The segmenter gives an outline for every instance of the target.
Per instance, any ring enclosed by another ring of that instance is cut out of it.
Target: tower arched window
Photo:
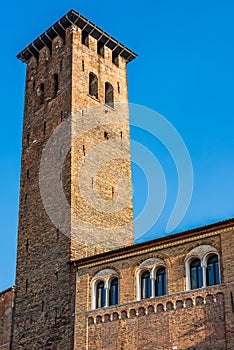
[[[89,95],[90,95],[98,99],[98,80],[97,76],[93,73],[90,73],[89,76]]]
[[[151,284],[150,271],[146,270],[148,271],[143,272],[141,276],[141,299],[150,298],[152,293],[151,292]]]
[[[105,286],[104,281],[100,281],[97,283],[96,290],[96,308],[100,308],[105,306],[106,295],[105,290]]]
[[[116,276],[116,278],[112,279],[110,283],[109,294],[109,305],[115,305],[119,303],[119,280]]]
[[[59,85],[59,83],[58,74],[54,74],[53,79],[53,97],[56,97],[58,93]]]
[[[215,253],[208,258],[207,263],[206,276],[206,280],[207,286],[215,285],[220,283],[219,268],[219,264],[218,257]]]
[[[114,108],[114,90],[112,85],[108,82],[106,82],[105,85],[105,104],[109,105],[110,107]]]
[[[37,95],[39,98],[39,102],[41,106],[44,102],[45,96],[45,90],[44,83],[41,83],[37,89]]]
[[[166,271],[165,267],[161,267],[157,270],[156,274],[155,287],[155,292],[156,296],[161,296],[166,294]]]
[[[203,274],[202,270],[201,263],[200,259],[194,259],[190,264],[190,271],[191,285],[191,289],[201,288],[203,285]]]

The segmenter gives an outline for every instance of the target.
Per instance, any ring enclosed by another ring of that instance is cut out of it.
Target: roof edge
[[[32,56],[39,57],[39,52],[43,47],[51,45],[52,41],[55,37],[64,35],[65,31],[72,25],[75,25],[81,29],[85,29],[89,34],[97,40],[101,39],[107,47],[121,56],[129,63],[135,58],[137,57],[137,54],[132,51],[108,34],[76,11],[72,9],[42,34],[38,37],[30,44],[16,56],[20,61],[27,63]]]
[[[11,286],[13,287],[10,287],[2,291],[0,291],[0,295],[6,294],[6,293],[10,291],[14,292],[15,290],[15,286]]]
[[[184,237],[193,236],[197,234],[204,234],[211,231],[215,229],[227,227],[234,227],[234,217],[226,220],[220,221],[214,223],[199,227],[191,229],[177,233],[141,243],[127,246],[106,252],[88,257],[83,258],[71,261],[70,264],[80,265],[82,266],[86,264],[86,263],[98,261],[101,259],[110,257],[115,255],[119,255],[121,253],[125,253],[142,250],[147,247],[153,246],[167,241],[179,239]]]

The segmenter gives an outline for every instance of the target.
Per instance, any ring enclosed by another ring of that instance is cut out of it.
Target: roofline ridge
[[[33,56],[38,57],[38,53],[43,47],[47,46],[46,43],[39,42],[41,37],[44,35],[46,35],[50,41],[48,44],[49,45],[56,36],[61,35],[54,28],[57,24],[60,28],[62,33],[73,24],[80,28],[81,30],[86,27],[91,27],[89,34],[97,40],[104,36],[108,39],[104,45],[108,47],[113,51],[119,51],[118,54],[122,56],[127,62],[131,62],[133,59],[137,57],[137,54],[135,53],[103,30],[99,27],[90,21],[75,10],[71,9],[67,13],[40,35],[16,56],[20,60],[27,63],[29,59]],[[77,18],[70,18],[74,16]],[[66,23],[60,23],[64,21]],[[78,24],[80,20],[80,25]],[[82,26],[83,22],[85,24]],[[94,36],[95,30],[96,32]]]

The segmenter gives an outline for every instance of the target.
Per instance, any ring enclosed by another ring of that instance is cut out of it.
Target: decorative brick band
[[[175,246],[180,245],[191,242],[210,237],[233,231],[234,227],[229,227],[227,228],[213,231],[205,233],[206,234],[200,234],[196,236],[184,238],[185,239],[179,239],[176,241],[167,243],[152,247],[129,253],[118,256],[107,258],[103,258],[99,261],[94,262],[92,263],[82,264],[82,262],[79,266],[78,264],[79,268],[89,268],[94,266],[101,265],[111,262],[116,261],[135,256],[163,249],[168,248]]]

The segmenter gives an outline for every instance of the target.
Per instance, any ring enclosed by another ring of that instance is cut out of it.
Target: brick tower
[[[57,22],[17,56],[22,61],[27,63],[20,198],[17,265],[17,287],[14,322],[13,349],[74,349],[75,267],[70,263],[75,259],[79,259],[133,244],[131,180],[129,141],[128,100],[126,64],[135,58],[135,54],[73,10]],[[117,206],[119,191],[118,182],[125,179],[125,206]],[[98,171],[93,175],[91,164]],[[116,146],[116,156],[112,156]],[[93,197],[92,191],[99,194]],[[88,193],[88,199],[83,194]]]

